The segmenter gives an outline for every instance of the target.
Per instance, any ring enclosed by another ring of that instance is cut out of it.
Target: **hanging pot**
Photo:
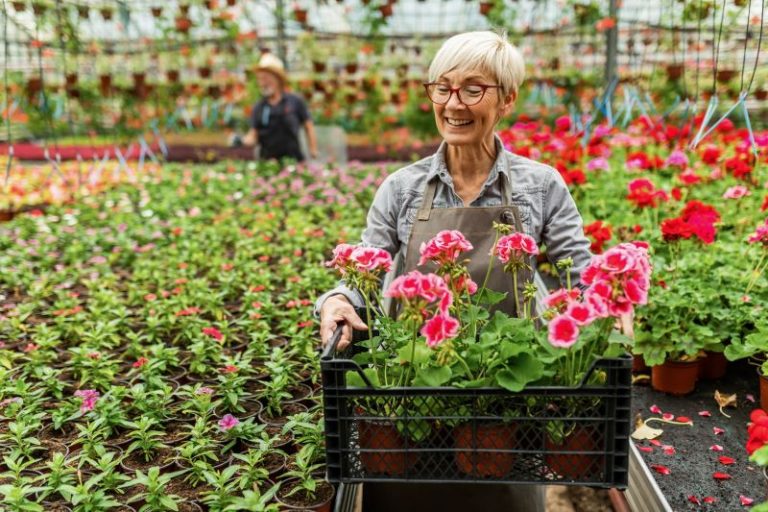
[[[358,64],[356,63],[348,63],[345,65],[345,69],[348,74],[353,74],[357,72],[358,68]]]
[[[418,459],[418,454],[405,452],[405,442],[392,421],[359,420],[358,424],[360,449],[380,450],[375,452],[367,452],[361,451],[360,457],[364,470],[369,474],[385,474],[391,476],[405,475],[407,471],[413,467]]]
[[[154,18],[159,18],[162,16],[163,8],[159,6],[155,6],[150,9],[151,13]]]
[[[698,378],[704,380],[716,380],[722,378],[726,373],[728,365],[728,361],[725,357],[723,352],[719,352],[705,351],[704,357],[699,360],[699,373]]]
[[[699,371],[699,361],[666,361],[663,365],[657,365],[652,367],[652,377],[651,382],[653,389],[663,392],[678,396],[686,395],[694,391]]]
[[[683,69],[684,69],[682,64],[670,64],[666,66],[667,77],[671,80],[677,80],[681,78],[683,73]]]
[[[109,21],[112,20],[113,14],[113,9],[108,7],[104,7],[100,9],[100,13],[102,17],[105,21]]]
[[[179,81],[179,77],[180,75],[179,70],[167,70],[166,73],[166,77],[169,83],[176,83]]]
[[[180,16],[175,19],[175,27],[177,31],[183,34],[188,33],[192,26],[191,20],[185,16]]]
[[[493,7],[493,3],[491,2],[480,2],[479,11],[480,9],[480,14],[484,16],[488,16]]]
[[[88,19],[90,14],[88,5],[79,5],[76,7],[78,15],[81,19]]]
[[[312,62],[313,70],[314,72],[319,73],[325,72],[326,68],[326,63],[321,61],[314,61]]]
[[[23,1],[13,1],[12,4],[13,7],[16,12],[24,12],[26,9],[26,3]]]
[[[110,94],[112,89],[112,79],[111,75],[105,74],[99,75],[100,84],[99,88],[102,95],[106,96]]]
[[[761,101],[767,100],[768,96],[768,89],[759,89],[754,92],[754,94],[755,98]]]
[[[455,448],[467,450],[455,452],[455,460],[460,472],[472,476],[503,478],[509,473],[514,464],[515,454],[499,450],[513,450],[516,446],[516,425],[500,423],[480,424],[465,423],[457,426],[454,431]],[[494,450],[492,451],[476,451],[479,450]]]
[[[206,79],[210,77],[212,72],[211,73],[211,68],[208,66],[200,66],[202,67],[198,67],[198,73],[201,78]]]
[[[382,15],[382,17],[387,18],[393,15],[393,8],[391,4],[385,4],[378,7],[379,10]]]
[[[737,76],[737,71],[733,69],[718,69],[716,77],[717,81],[724,84],[729,82]]]
[[[297,22],[301,24],[305,24],[307,22],[307,18],[308,12],[306,9],[296,8],[293,11],[294,17]]]

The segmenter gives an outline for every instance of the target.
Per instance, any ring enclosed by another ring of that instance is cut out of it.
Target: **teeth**
[[[473,121],[469,120],[462,120],[452,119],[446,118],[446,122],[451,125],[456,126],[463,126],[471,123]]]

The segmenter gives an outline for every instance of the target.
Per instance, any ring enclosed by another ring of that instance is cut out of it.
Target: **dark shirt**
[[[301,152],[299,142],[299,131],[303,124],[311,118],[305,103],[298,95],[284,92],[278,104],[270,105],[266,99],[261,100],[254,106],[251,116],[251,127],[258,132],[258,139],[261,149],[260,155],[262,159],[273,159],[292,158],[303,162],[304,156]]]

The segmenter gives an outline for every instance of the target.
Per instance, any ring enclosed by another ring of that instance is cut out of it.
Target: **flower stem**
[[[457,359],[463,367],[469,376],[471,381],[472,380],[476,380],[471,370],[466,362],[460,355],[456,354]]]
[[[520,318],[522,314],[519,300],[518,281],[518,273],[515,269],[512,273],[513,281],[513,286],[515,302],[516,311],[515,312],[517,317]]]

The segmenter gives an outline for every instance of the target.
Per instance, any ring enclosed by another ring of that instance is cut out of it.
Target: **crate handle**
[[[331,337],[328,341],[323,349],[321,356],[321,360],[329,360],[333,358],[335,354],[337,346],[341,338],[343,328],[343,324],[339,324],[334,331]]]

